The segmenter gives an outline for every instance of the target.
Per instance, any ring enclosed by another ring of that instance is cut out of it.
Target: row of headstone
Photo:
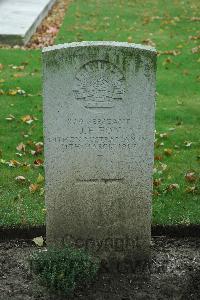
[[[45,48],[43,54],[44,106],[46,192],[47,217],[47,239],[49,244],[72,243],[102,257],[131,257],[135,259],[148,259],[150,254],[152,177],[154,150],[154,115],[156,52],[153,48],[134,44],[111,42],[83,42],[72,43]]]

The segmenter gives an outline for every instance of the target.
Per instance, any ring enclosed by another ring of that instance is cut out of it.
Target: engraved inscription
[[[135,133],[129,124],[130,120],[129,118],[120,119],[106,118],[95,118],[86,120],[80,119],[67,119],[67,128],[73,128],[74,133],[69,136],[59,136],[48,138],[47,141],[51,143],[61,144],[65,149],[72,150],[80,150],[85,149],[92,150],[121,150],[129,150],[134,148],[136,144]]]
[[[76,99],[86,108],[91,109],[95,109],[100,110],[114,107],[118,103],[122,102],[124,97],[125,89],[125,81],[123,73],[113,64],[109,62],[101,60],[96,60],[87,63],[81,67],[79,71],[76,75],[75,82],[75,86],[73,90]]]

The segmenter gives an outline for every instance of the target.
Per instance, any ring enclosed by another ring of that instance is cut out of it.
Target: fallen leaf
[[[190,20],[193,21],[200,21],[200,17],[191,17]]]
[[[200,53],[200,45],[198,46],[197,46],[191,49],[191,52],[194,54]]]
[[[6,118],[5,119],[9,121],[11,121],[15,119],[15,118],[12,114],[8,114],[10,115]]]
[[[20,95],[24,95],[27,93],[25,91],[18,87],[14,89],[10,89],[8,92],[8,95],[12,96],[16,96],[17,94]]]
[[[16,160],[10,160],[8,163],[9,166],[12,167],[16,167],[21,165],[21,163]]]
[[[190,186],[192,187],[187,187],[185,191],[187,193],[193,193],[193,194],[198,191],[197,190],[196,186]]]
[[[190,146],[194,143],[190,141],[185,141],[184,143],[185,147],[192,147]]]
[[[21,153],[18,153],[17,151],[16,155],[20,157],[24,154]]]
[[[189,36],[189,39],[192,40],[196,40],[200,39],[200,35],[198,36]]]
[[[133,39],[130,35],[127,40],[129,42],[127,43],[132,43],[133,41]]]
[[[17,90],[10,89],[8,92],[8,95],[15,96],[17,94]]]
[[[42,247],[44,243],[44,240],[42,236],[38,237],[32,239],[34,240],[32,240],[37,246]]]
[[[36,156],[36,151],[34,150],[29,151],[32,153],[30,154],[34,156],[35,154]]]
[[[35,154],[41,154],[43,151],[43,143],[41,142],[39,142],[35,144]]]
[[[0,69],[1,71],[4,67],[3,64],[0,63]]]
[[[25,66],[24,65],[18,66],[13,65],[9,65],[12,69],[19,70],[24,70]]]
[[[154,179],[153,184],[153,185],[157,187],[158,186],[160,186],[162,181],[160,177],[159,179]]]
[[[33,193],[34,193],[39,189],[39,185],[37,184],[30,184],[29,189],[30,192]]]
[[[164,171],[167,169],[167,164],[161,163],[160,161],[160,165],[163,172]]]
[[[166,50],[164,51],[159,51],[158,54],[161,55],[171,55],[176,56],[181,54],[181,51],[177,50]]]
[[[197,178],[197,174],[196,176],[195,172],[191,171],[188,171],[185,175],[185,180],[189,182],[195,182]]]
[[[155,155],[154,159],[160,161],[164,158],[160,155]]]
[[[181,188],[179,186],[179,184],[174,183],[169,185],[168,184],[167,190],[170,191]]]
[[[24,176],[18,176],[14,178],[16,179],[15,180],[19,182],[24,182],[26,180]]]
[[[44,188],[41,188],[40,191],[39,195],[42,196],[44,195]],[[45,211],[46,213],[46,208]]]
[[[26,145],[21,142],[16,148],[19,152],[20,151],[25,152]]]
[[[169,148],[165,148],[167,149],[164,149],[164,154],[168,156],[171,156],[173,152],[173,150]]]
[[[21,117],[21,120],[26,123],[29,124],[31,124],[34,120],[34,118],[33,117],[29,115],[24,115],[26,116]]]
[[[42,159],[38,159],[34,161],[34,165],[37,166],[42,166],[44,161]]]
[[[155,47],[157,45],[150,39],[145,39],[141,41],[143,42],[142,43],[149,46]]]
[[[160,138],[167,138],[168,136],[168,134],[166,133],[161,133],[160,136]]]
[[[44,177],[40,174],[39,173],[37,180],[38,185],[39,184],[43,182],[44,181]]]
[[[23,73],[17,73],[12,76],[15,78],[20,78],[25,76],[25,74]]]
[[[52,27],[52,26],[48,28],[47,33],[49,33],[56,34],[58,32],[58,28],[56,27]]]

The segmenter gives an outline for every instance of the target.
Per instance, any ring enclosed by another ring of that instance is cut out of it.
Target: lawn
[[[200,30],[198,13],[200,9],[200,4],[198,0],[188,1],[161,1],[149,0],[142,3],[138,0],[74,0],[71,4],[57,37],[56,43],[87,40],[107,40],[124,41],[154,45],[159,52],[157,73],[156,126],[153,208],[153,224],[195,224],[200,222],[200,183],[199,179],[200,153],[200,139],[199,135],[200,127],[200,76],[199,71],[200,65],[199,46]],[[0,198],[0,225],[5,226],[41,224],[45,223],[43,153],[41,143],[43,139],[42,128],[41,65],[40,50],[0,49],[0,149]]]

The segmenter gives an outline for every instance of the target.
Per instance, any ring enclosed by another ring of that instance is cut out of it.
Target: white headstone
[[[128,257],[148,259],[150,252],[152,174],[154,151],[154,115],[156,52],[153,48],[134,44],[111,42],[80,42],[48,47],[43,50],[44,110],[45,156],[47,223],[47,239],[49,243],[58,244],[62,242],[71,242],[83,247],[103,257]]]

